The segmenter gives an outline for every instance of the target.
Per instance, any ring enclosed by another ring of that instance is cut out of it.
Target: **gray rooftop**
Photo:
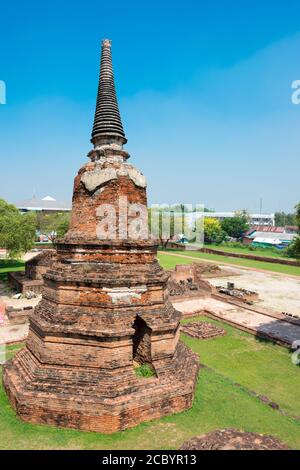
[[[34,197],[30,199],[17,202],[16,206],[19,210],[28,211],[40,211],[44,210],[51,211],[71,211],[71,204],[66,202],[58,201],[51,196],[47,196],[42,199],[37,199],[39,198]]]

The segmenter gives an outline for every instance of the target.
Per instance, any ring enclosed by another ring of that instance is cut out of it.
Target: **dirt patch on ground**
[[[254,433],[235,430],[236,429],[227,429],[223,430],[219,430],[200,436],[192,438],[185,442],[179,450],[289,450],[289,448],[275,437],[267,435],[262,435]]]
[[[257,292],[260,300],[257,303],[260,307],[277,312],[287,312],[296,315],[300,315],[300,280],[283,275],[276,275],[243,269],[234,268],[230,268],[231,274],[230,276],[221,278],[219,277],[209,279],[209,283],[215,286],[221,285],[227,287],[227,281],[234,282],[236,287],[251,290]],[[229,268],[226,267],[227,272]]]

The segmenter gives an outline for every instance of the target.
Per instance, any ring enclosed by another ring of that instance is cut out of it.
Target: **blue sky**
[[[31,197],[34,191],[41,197],[49,194],[59,199],[70,200],[74,175],[87,159],[96,96],[101,38],[109,37],[113,42],[113,61],[121,113],[128,141],[126,148],[132,156],[131,162],[143,171],[148,179],[149,203],[202,203],[216,210],[245,209],[258,212],[261,197],[264,211],[289,210],[300,200],[299,181],[300,166],[299,161],[300,107],[291,103],[291,82],[300,78],[300,3],[295,1],[272,3],[253,0],[204,2],[199,0],[171,1],[91,1],[79,2],[61,1],[42,2],[30,1],[1,4],[1,19],[0,80],[4,80],[7,87],[7,105],[0,105],[0,196],[12,202]]]

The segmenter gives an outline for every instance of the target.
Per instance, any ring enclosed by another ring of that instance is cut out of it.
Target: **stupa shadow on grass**
[[[80,169],[74,183],[71,227],[66,236],[57,242],[57,255],[52,266],[44,276],[42,299],[30,319],[30,328],[26,346],[4,367],[3,382],[12,405],[23,420],[34,423],[44,423],[65,427],[109,433],[131,427],[141,422],[184,410],[191,407],[199,368],[198,359],[179,339],[180,314],[169,301],[167,288],[168,274],[162,270],[156,259],[157,244],[151,240],[131,236],[129,229],[136,216],[135,207],[144,208],[147,215],[146,179],[138,170],[127,162],[129,155],[122,147],[127,142],[121,121],[115,90],[112,66],[110,41],[103,40],[99,85],[92,139],[95,148],[88,155],[91,161]],[[114,213],[118,237],[100,237],[99,226],[104,215],[102,211],[106,206]],[[155,374],[146,380],[135,373],[133,362],[150,365]],[[126,201],[129,216],[124,219],[120,210],[120,201]],[[142,225],[147,228],[146,218]]]

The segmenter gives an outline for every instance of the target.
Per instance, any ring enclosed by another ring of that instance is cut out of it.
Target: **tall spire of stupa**
[[[111,41],[107,39],[102,40],[102,49],[100,67],[100,74],[97,98],[95,115],[91,141],[94,145],[96,147],[109,144],[116,144],[121,146],[127,142],[122,124],[117,100],[115,88],[111,52]]]

